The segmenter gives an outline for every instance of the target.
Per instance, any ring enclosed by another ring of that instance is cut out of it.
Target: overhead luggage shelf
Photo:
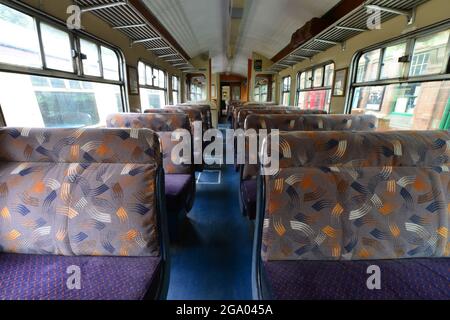
[[[284,69],[291,67],[304,60],[309,59],[317,54],[326,50],[336,45],[344,44],[345,41],[363,32],[368,30],[367,22],[369,17],[368,10],[379,10],[382,23],[387,21],[399,15],[405,15],[406,23],[414,19],[414,9],[419,5],[429,0],[369,0],[364,3],[331,25],[315,36],[299,46],[290,53],[281,59],[275,62],[268,70],[274,72],[279,72]]]
[[[144,14],[133,5],[136,1],[102,0],[77,0],[76,3],[81,6],[82,12],[88,12],[92,13],[108,23],[113,28],[125,34],[130,40],[130,46],[141,45],[158,57],[174,67],[185,72],[194,71],[195,69],[189,62],[190,58],[180,48],[158,31],[151,22],[146,18]]]

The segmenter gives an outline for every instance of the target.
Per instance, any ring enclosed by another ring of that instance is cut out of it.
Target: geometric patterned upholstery
[[[202,119],[202,113],[200,110],[191,108],[180,108],[171,106],[167,106],[163,109],[149,109],[144,111],[144,113],[155,113],[159,114],[164,113],[183,113],[187,115],[189,119],[191,129],[190,130],[193,138],[194,143],[198,143],[198,145],[203,145],[203,138],[202,134],[199,136],[194,136],[195,123],[202,123],[201,129],[203,134],[206,129],[207,123],[203,124]],[[194,152],[194,159],[201,158],[203,157],[203,150],[199,150]],[[167,172],[176,169],[174,168],[168,168]],[[200,170],[202,170],[201,166],[194,166]],[[168,166],[167,160],[165,166]],[[180,173],[184,173],[183,169]]]
[[[295,108],[291,107],[281,106],[269,105],[271,106],[238,106],[234,107],[231,116],[232,124],[232,128],[235,128],[235,125],[238,119],[239,112],[242,110],[292,110]]]
[[[1,128],[0,136],[0,252],[47,254],[71,256],[160,256],[155,194],[157,169],[161,167],[161,155],[157,135],[149,130],[136,131],[119,129],[45,129]]]
[[[253,129],[257,130],[266,129],[269,131],[272,129],[277,129],[280,131],[339,131],[343,130],[370,131],[377,129],[378,118],[372,115],[310,115],[276,114],[252,114],[246,117],[245,128],[246,130]]]
[[[145,298],[154,298],[147,295],[155,290],[155,286],[159,283],[158,279],[161,267],[161,259],[157,257],[100,257],[43,255],[5,254],[0,253],[0,300],[141,300]],[[69,266],[79,266],[81,273],[81,290],[69,290],[66,283],[71,275],[66,272]]]
[[[266,129],[269,134],[273,128],[281,131],[374,131],[377,127],[377,118],[372,115],[317,115],[269,114],[253,114],[246,117],[245,130],[255,129],[257,134],[261,130]],[[243,170],[243,177],[245,180],[250,179],[256,179],[259,169],[259,165],[245,164]],[[247,147],[246,154],[249,158],[249,163],[258,163],[258,159],[257,154],[250,154]],[[248,141],[245,142],[248,146]]]
[[[257,132],[262,129],[266,129],[269,134],[273,128],[282,131],[350,131],[354,130],[359,131],[371,131],[377,129],[377,117],[370,115],[313,115],[275,114],[252,114],[246,117],[245,126],[245,130],[249,130],[253,129]],[[242,199],[248,199],[244,204],[247,216],[252,220],[256,217],[256,198],[244,191],[250,187],[248,185],[247,188],[241,188]],[[256,179],[259,173],[259,164],[244,164],[242,170],[242,183],[248,180],[254,179],[255,181],[249,182],[255,185],[251,190],[256,188]],[[256,154],[251,154],[246,150],[249,160],[258,163],[258,158]]]
[[[362,260],[437,257],[450,256],[450,246],[448,240],[448,220],[450,205],[450,133],[445,131],[358,132],[335,132],[290,132],[280,133],[280,169],[265,177],[265,213],[263,235],[262,256],[265,261],[294,260]]]
[[[405,299],[416,300],[420,299],[435,300],[450,300],[450,259],[446,258],[437,259],[414,259],[380,260],[340,261],[273,261],[264,263],[266,278],[271,288],[272,298],[279,300],[382,300]],[[368,277],[367,270],[370,265],[375,265],[380,268],[381,278],[381,288],[377,290],[369,290],[366,285]]]
[[[200,105],[182,104],[175,107],[170,106],[166,106],[166,108],[177,108],[189,114],[193,112],[199,112],[201,117],[202,125],[202,132],[201,136],[199,135],[194,135],[193,140],[194,145],[202,145],[202,151],[196,150],[194,152],[194,159],[202,159],[203,163],[203,150],[211,143],[203,140],[203,134],[208,130],[213,128],[212,121],[211,107],[208,105]],[[197,171],[203,171],[204,167],[204,163],[195,165]]]
[[[190,124],[187,115],[178,112],[176,113],[165,113],[161,114],[155,113],[147,113],[143,114],[137,113],[117,113],[108,115],[107,120],[107,127],[116,128],[127,128],[140,129],[144,128],[152,130],[156,132],[171,132],[180,129],[185,129],[190,131]]]
[[[167,106],[163,108],[165,109],[150,109],[143,112],[146,113],[185,113],[189,118],[190,124],[191,122],[191,127],[193,127],[193,123],[198,121],[202,123],[202,113],[201,111],[197,109],[187,108],[183,108],[171,106]]]
[[[321,110],[306,109],[302,110],[303,109],[289,108],[281,108],[265,109],[267,110],[261,109],[252,109],[242,108],[238,113],[237,120],[235,123],[235,129],[243,129],[245,124],[246,119],[249,115],[254,114],[282,114],[280,115],[289,114],[299,115],[310,114],[326,114],[326,112]]]
[[[169,219],[170,226],[176,225],[175,221],[178,214],[183,210],[187,212],[191,210],[191,204],[190,199],[194,199],[195,189],[195,167],[193,159],[193,153],[183,154],[183,158],[177,158],[181,155],[175,154],[176,158],[172,160],[172,152],[181,142],[172,140],[172,134],[176,131],[181,129],[190,133],[189,138],[192,138],[191,130],[193,130],[187,113],[180,112],[181,109],[169,109],[168,113],[153,112],[154,108],[145,114],[131,113],[124,113],[112,114],[107,117],[107,127],[124,127],[136,129],[143,128],[148,128],[157,132],[161,145],[163,157],[163,166],[166,180],[173,183],[165,185],[166,206],[167,210],[170,214]],[[188,179],[189,184],[187,189],[185,183],[187,174],[193,178]],[[175,199],[180,201],[174,204],[168,202]],[[183,134],[183,139],[187,138]],[[170,228],[172,233],[174,228]],[[173,175],[177,177],[169,177]]]
[[[191,131],[193,132],[193,126],[194,122],[198,122],[196,121],[202,122],[202,114],[200,110],[192,109],[181,109],[177,107],[169,106],[164,107],[166,108],[160,109],[148,109],[144,111],[145,114],[152,113],[160,114],[163,113],[183,113],[187,115],[189,119],[191,127]]]
[[[201,112],[202,116],[202,120],[206,126],[206,129],[213,129],[212,122],[211,105],[202,105],[182,104],[175,107],[182,109],[180,110],[198,110]]]
[[[230,121],[232,120],[232,117],[235,109],[243,106],[243,103],[240,101],[230,101],[230,102],[227,109],[227,120]]]
[[[157,132],[160,139],[163,155],[163,163],[165,174],[187,174],[195,172],[192,159],[190,164],[175,164],[172,160],[172,149],[179,144],[179,141],[172,141],[172,133],[180,128],[191,132],[191,127],[188,116],[186,114],[179,112],[169,112],[167,113],[148,113],[144,114],[132,113],[124,113],[112,114],[107,117],[107,127],[122,128],[131,128],[135,129],[146,128]]]

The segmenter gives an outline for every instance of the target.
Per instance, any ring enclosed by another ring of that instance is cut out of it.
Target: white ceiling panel
[[[337,0],[245,0],[243,16],[239,32],[236,51],[231,61],[227,57],[227,48],[229,13],[230,0],[142,0],[191,57],[208,52],[212,60],[213,72],[231,72],[246,75],[247,69],[247,59],[255,52],[271,58],[289,43],[292,33],[314,17],[320,17],[340,1]]]

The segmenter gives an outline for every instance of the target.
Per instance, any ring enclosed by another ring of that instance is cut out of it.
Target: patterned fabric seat
[[[157,285],[161,270],[161,259],[157,257],[97,257],[75,256],[41,255],[13,254],[0,254],[0,300],[140,300],[153,297],[158,289]],[[69,289],[67,285],[68,278],[67,269],[72,266],[79,266],[81,276],[80,281],[81,289]]]
[[[264,263],[264,268],[274,299],[283,300],[349,300],[402,299],[450,300],[450,258],[440,259],[413,259],[391,260],[345,261],[272,261]],[[366,283],[368,277],[367,270],[370,265],[380,266],[381,276],[381,290],[369,290]]]
[[[203,148],[207,145],[203,140],[203,134],[210,128],[210,124],[211,114],[210,107],[204,107],[185,105],[179,105],[175,106],[171,105],[168,105],[163,108],[165,109],[159,109],[163,111],[167,110],[171,112],[182,112],[188,115],[191,127],[191,131],[194,143],[202,144]],[[194,159],[202,159],[203,163],[203,150],[194,150]],[[201,172],[204,168],[204,163],[194,165],[196,171]],[[152,113],[156,111],[150,110],[146,110],[145,113]],[[195,131],[199,131],[200,135],[195,135]]]
[[[285,114],[252,114],[246,117],[245,126],[245,130],[253,129],[258,131],[265,128],[269,133],[273,129],[284,131],[374,131],[377,127],[377,117],[370,115],[307,115]],[[241,198],[244,202],[241,205],[243,211],[243,215],[247,215],[250,220],[256,219],[256,179],[259,172],[259,165],[244,164],[241,169]]]
[[[203,121],[206,125],[206,130],[211,129],[213,128],[212,121],[211,107],[210,105],[202,104],[194,104],[186,103],[176,106],[176,107],[180,108],[183,110],[189,110],[191,109],[198,110],[202,113],[202,117]]]
[[[264,194],[258,216],[258,238],[255,245],[255,293],[264,298],[268,287],[276,297],[286,299],[309,298],[359,298],[363,299],[398,298],[433,298],[450,299],[449,266],[450,246],[448,237],[450,196],[449,151],[450,133],[445,131],[357,132],[296,132],[279,133],[280,145],[279,151],[280,161],[276,174],[263,176]],[[361,280],[369,278],[367,265],[378,265],[381,269],[381,284],[386,290],[366,292],[367,285]],[[317,288],[326,285],[317,279],[328,279],[327,288]],[[257,281],[259,275],[265,275],[266,283]],[[352,283],[355,292],[349,292]]]
[[[296,108],[288,107],[272,107],[270,108],[258,108],[260,109],[243,108],[238,111],[234,129],[244,129],[245,122],[247,117],[252,114],[272,114],[274,115],[279,114],[283,115],[284,114],[292,114],[296,115],[313,114],[326,114],[326,112],[321,110],[306,109],[304,110]]]
[[[208,129],[208,123],[203,122],[204,114],[202,114],[202,111],[196,108],[190,108],[186,107],[182,108],[175,106],[169,106],[164,107],[163,109],[150,109],[145,111],[144,113],[185,113],[189,118],[191,129],[191,133],[193,138],[195,142],[203,145],[203,133]],[[194,159],[202,159],[203,155],[202,150],[194,150]],[[204,168],[204,164],[195,164],[195,170],[201,172]],[[195,130],[201,130],[201,134],[198,136],[195,135]],[[197,126],[198,122],[201,124]]]
[[[243,102],[239,101],[230,101],[229,105],[227,109],[227,121],[232,122],[232,119],[234,111],[236,108],[241,107],[243,106]]]
[[[33,129],[8,127],[0,130],[0,299],[56,299],[65,298],[95,299],[113,284],[128,281],[134,286],[121,289],[117,287],[104,296],[108,298],[125,299],[140,298],[147,294],[150,299],[164,297],[167,288],[168,264],[165,239],[167,239],[165,216],[162,161],[158,136],[151,130],[134,131],[127,129]],[[90,272],[82,276],[87,289],[85,293],[63,292],[64,296],[57,295],[66,283],[56,283],[69,277],[66,271],[56,274],[69,263]],[[50,292],[44,285],[54,285],[56,292]],[[140,276],[126,275],[127,272],[135,272]],[[111,284],[102,284],[108,277]]]
[[[280,106],[272,105],[247,105],[243,104],[245,105],[234,107],[231,114],[231,127],[236,129],[238,117],[240,111],[245,109],[246,110],[286,110],[293,109],[293,107]]]
[[[235,117],[233,123],[233,127],[236,131],[236,129],[244,129],[245,118],[251,114],[290,114],[288,113],[297,114],[301,114],[319,112],[314,110],[302,110],[290,107],[277,107],[271,106],[273,107],[264,107],[250,108],[246,107],[236,108],[234,111]]]
[[[191,128],[187,114],[176,111],[169,113],[148,113],[144,114],[132,113],[124,113],[112,114],[107,117],[107,126],[113,128],[130,128],[137,129],[146,128],[156,131],[159,137],[163,154],[163,165],[165,174],[166,186],[166,206],[168,214],[168,221],[171,240],[178,239],[178,222],[182,216],[189,212],[192,208],[194,203],[196,190],[195,169],[193,162],[193,154],[186,155],[191,159],[184,159],[189,163],[175,164],[172,158],[172,149],[180,142],[176,141],[172,141],[172,133],[178,129],[183,129],[190,132]]]

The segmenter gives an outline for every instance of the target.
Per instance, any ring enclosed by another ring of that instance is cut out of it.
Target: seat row
[[[244,129],[244,122],[247,116],[254,113],[261,114],[265,113],[278,114],[326,114],[326,112],[322,110],[308,109],[301,109],[292,107],[284,106],[280,106],[273,104],[241,104],[235,103],[237,104],[230,105],[229,112],[229,120],[233,129]]]
[[[195,168],[192,160],[187,164],[174,164],[171,158],[172,149],[176,144],[171,138],[172,132],[178,129],[192,130],[191,122],[201,120],[203,131],[212,126],[207,106],[179,106],[144,114],[113,114],[107,117],[107,129],[52,129],[0,128],[0,253],[0,300],[69,300],[164,299],[167,293],[170,266],[169,241],[177,240],[179,220],[192,208],[195,197]],[[66,279],[72,271],[75,279],[70,287]],[[77,275],[82,278],[82,290],[77,290]]]
[[[166,297],[169,272],[169,254],[163,162],[158,135],[151,130],[115,129],[50,129],[0,128],[0,300],[118,300],[157,299]]]
[[[265,111],[271,113],[253,113],[248,115],[245,119],[244,129],[247,131],[254,130],[258,132],[262,129],[266,129],[269,133],[273,128],[284,132],[289,131],[374,131],[377,127],[377,117],[369,115],[313,115],[291,114],[274,114],[273,111]],[[256,218],[256,181],[259,174],[259,158],[249,150],[248,141],[247,137],[245,153],[249,156],[245,164],[240,167],[240,206],[242,214],[252,220]]]
[[[295,300],[312,299],[450,299],[450,245],[448,236],[450,201],[450,133],[446,131],[403,131],[399,132],[341,131],[308,132],[304,131],[279,132],[280,146],[273,151],[279,153],[279,168],[275,174],[259,175],[257,189],[257,218],[255,232],[253,267],[254,298]],[[261,173],[269,173],[267,165],[260,165]],[[266,124],[274,120],[266,118]]]

